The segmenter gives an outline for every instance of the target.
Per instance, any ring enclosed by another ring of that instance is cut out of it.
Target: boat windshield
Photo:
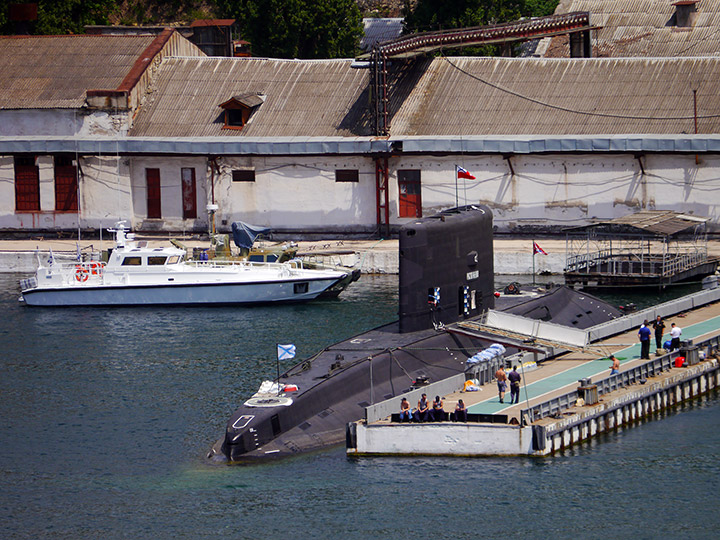
[[[170,256],[167,262],[167,264],[176,264],[180,262],[180,256],[176,255],[174,256]]]

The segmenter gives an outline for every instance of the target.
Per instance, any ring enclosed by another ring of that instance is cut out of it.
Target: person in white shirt
[[[680,338],[682,331],[680,327],[676,326],[676,323],[671,323],[671,328],[670,332],[671,340],[670,350],[675,350],[680,348]]]

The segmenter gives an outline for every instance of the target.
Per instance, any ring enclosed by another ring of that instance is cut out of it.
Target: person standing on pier
[[[650,342],[651,332],[650,328],[648,326],[648,322],[646,319],[639,330],[638,335],[641,345],[641,352],[640,359],[649,359]]]
[[[665,327],[665,324],[661,317],[658,315],[655,321],[653,322],[653,326],[656,343],[656,348],[661,350],[662,346],[662,339]]]
[[[676,350],[680,348],[680,337],[682,333],[682,329],[674,323],[671,323],[671,328],[670,332],[671,340],[670,350]]]
[[[512,373],[508,374],[508,378],[510,382],[511,400],[511,404],[515,403],[515,404],[519,403],[520,387],[521,376],[517,371],[517,366],[513,366]]]
[[[507,377],[505,372],[502,366],[501,365],[497,371],[496,370],[495,377],[497,381],[499,396],[499,402],[504,404],[504,397],[507,387]]]
[[[612,362],[610,375],[613,375],[619,373],[620,364],[618,359],[613,355],[612,354],[608,357]]]

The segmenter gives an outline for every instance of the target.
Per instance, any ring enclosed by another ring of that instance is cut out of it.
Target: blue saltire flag
[[[286,360],[294,358],[296,353],[296,348],[294,344],[290,344],[284,345],[278,344],[277,348],[278,358],[280,360]]]

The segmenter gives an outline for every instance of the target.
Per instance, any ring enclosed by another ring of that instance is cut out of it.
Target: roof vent
[[[688,28],[693,26],[697,15],[697,5],[700,0],[677,0],[671,4],[676,7],[675,18],[675,25],[679,28]]]
[[[265,101],[265,95],[257,93],[246,93],[248,94],[237,95],[222,103],[218,106],[225,110],[224,118],[225,122],[223,129],[235,129],[240,130],[247,124],[251,116]]]

